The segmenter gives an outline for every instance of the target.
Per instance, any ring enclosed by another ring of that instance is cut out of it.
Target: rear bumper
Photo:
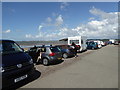
[[[74,56],[76,54],[73,52],[69,53],[68,52],[68,57]]]
[[[13,81],[17,78],[21,77],[22,76],[27,75],[27,78],[26,79],[30,77],[31,77],[31,76],[34,72],[35,70],[34,65],[28,65],[30,66],[26,66],[20,69],[9,71],[2,74],[2,86],[3,90],[5,88],[11,87],[10,86],[16,83]],[[20,83],[22,81],[21,79]],[[25,80],[25,79],[24,78],[24,80]]]
[[[51,57],[53,56],[49,57],[49,63],[51,63],[57,61],[62,60],[62,56],[60,57]]]

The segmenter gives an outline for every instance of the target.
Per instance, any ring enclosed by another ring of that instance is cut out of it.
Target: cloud
[[[98,38],[102,39],[106,38],[110,39],[111,38],[118,38],[118,12],[105,12],[101,10],[94,7],[89,10],[89,12],[94,16],[89,22],[89,18],[88,17],[88,22],[85,24],[80,25],[75,27],[76,28],[68,28],[61,26],[63,27],[61,27],[56,31],[53,30],[53,32],[49,33],[41,31],[40,30],[39,34],[33,36],[29,35],[26,37],[31,37],[36,39],[40,39],[41,38],[43,40],[57,40],[71,36],[87,36],[87,38],[93,38],[98,39]],[[63,17],[62,15],[58,15],[55,20],[56,27],[63,25],[64,21]],[[94,17],[98,17],[97,19]]]
[[[56,19],[56,26],[58,26],[62,25],[64,20],[63,19],[62,15],[59,15]]]
[[[49,23],[53,22],[51,21],[53,20],[49,17],[45,20]]]
[[[38,30],[40,31],[41,30],[43,26],[41,25],[39,25]]]
[[[5,31],[2,32],[5,33],[10,33],[12,31],[9,29]]]
[[[62,2],[64,3],[61,3],[60,8],[62,10],[66,10],[66,6],[67,7],[70,5],[66,2]]]
[[[30,34],[26,34],[25,37],[28,38],[35,38]]]
[[[112,12],[110,13],[105,12],[101,10],[94,7],[91,7],[93,8],[89,10],[90,13],[100,18],[101,19],[109,19],[107,18],[111,19],[109,18],[116,18],[114,17],[115,15],[116,14],[117,16],[117,13],[113,13]]]
[[[94,20],[96,18],[92,17],[90,18],[88,19],[90,20]]]

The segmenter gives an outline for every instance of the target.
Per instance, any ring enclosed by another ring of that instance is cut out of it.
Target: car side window
[[[46,52],[46,48],[44,47],[45,48],[41,48],[41,52]]]

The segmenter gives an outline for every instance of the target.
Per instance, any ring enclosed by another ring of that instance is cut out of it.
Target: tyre
[[[63,56],[64,60],[65,59],[68,57],[67,53],[64,53]]]
[[[49,60],[46,58],[43,59],[43,64],[44,66],[48,66],[49,64]]]

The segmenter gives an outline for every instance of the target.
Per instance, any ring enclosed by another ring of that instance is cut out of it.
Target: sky
[[[22,41],[37,40],[43,40],[47,41],[52,40],[57,40],[65,38],[72,36],[86,36],[87,38],[96,39],[114,39],[118,38],[118,3],[116,2],[3,2],[2,5],[2,33],[2,38],[5,39],[9,39]]]

